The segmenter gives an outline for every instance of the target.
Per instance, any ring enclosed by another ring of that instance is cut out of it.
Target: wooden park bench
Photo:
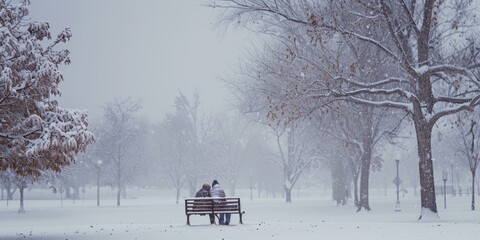
[[[218,218],[218,214],[228,213],[233,214],[239,214],[239,223],[243,225],[242,216],[245,212],[241,210],[240,198],[209,198],[189,198],[185,199],[185,213],[187,217],[187,225],[190,225],[190,215],[204,215],[213,214]]]

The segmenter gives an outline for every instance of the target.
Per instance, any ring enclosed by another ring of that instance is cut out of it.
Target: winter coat
[[[226,197],[226,195],[224,191],[220,186],[221,185],[217,184],[215,185],[211,188],[210,193],[211,197]]]
[[[203,187],[196,193],[195,197],[197,198],[202,197],[209,197],[211,196],[209,190]]]

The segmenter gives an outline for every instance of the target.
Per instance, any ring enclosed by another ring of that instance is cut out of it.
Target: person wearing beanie
[[[196,198],[205,197],[211,197],[210,192],[211,187],[210,186],[208,183],[204,183],[201,189],[198,191],[197,192],[195,196]],[[211,224],[215,224],[215,219],[214,214],[209,214],[210,222]]]
[[[212,185],[212,187],[215,185],[219,184],[217,180],[213,180]]]
[[[215,197],[222,198],[226,197],[226,195],[224,191],[220,186],[219,182],[216,180],[215,179],[212,183],[212,187],[210,191],[210,193],[211,197]],[[229,225],[231,214],[229,213],[225,214],[220,214],[219,220],[219,224],[222,225]],[[217,200],[219,201],[215,201],[215,203],[220,204],[224,203],[224,201]]]

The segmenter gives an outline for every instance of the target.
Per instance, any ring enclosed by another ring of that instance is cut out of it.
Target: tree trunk
[[[5,188],[7,195],[7,200],[13,200],[13,196],[17,189],[18,188],[12,188],[12,184],[11,181],[6,181],[5,184]]]
[[[475,209],[475,178],[476,176],[475,171],[476,170],[472,171],[472,195],[471,206],[471,210],[474,211]]]
[[[462,192],[460,184],[459,176],[458,169],[456,172],[457,182],[458,192],[460,197],[462,196]]]
[[[180,188],[177,188],[176,191],[176,204],[180,203],[179,202],[180,194]]]
[[[343,206],[346,202],[346,196],[345,187],[347,183],[346,178],[346,171],[341,160],[335,161],[335,160],[331,163],[332,191],[332,198],[337,204],[338,205],[342,204]],[[355,185],[354,187],[354,191],[357,191]],[[354,195],[356,194],[355,192]]]
[[[368,211],[372,210],[371,209],[369,205],[369,179],[370,165],[368,162],[368,166],[362,166],[360,180],[360,188],[359,201],[357,211],[361,211],[362,208]]]
[[[372,154],[371,149],[371,145],[369,146],[365,146],[368,144],[364,144],[364,153],[362,157],[361,163],[360,186],[359,202],[358,207],[356,212],[361,211],[362,208],[368,211],[370,211],[371,210],[369,204],[369,177],[371,161],[371,156]]]
[[[373,143],[373,115],[372,117],[373,110],[369,108],[365,107],[363,113],[367,115],[363,117],[364,121],[362,142],[362,152],[360,174],[360,183],[359,204],[357,210],[357,212],[362,210],[362,208],[368,211],[372,210],[369,205],[369,179],[371,164],[372,153]]]
[[[120,206],[120,201],[122,189],[123,188],[120,182],[118,182],[117,187],[117,206]]]
[[[358,175],[354,175],[353,181],[354,187],[354,204],[356,208],[357,206],[357,209],[360,205],[359,206],[358,190]]]
[[[20,188],[19,186],[20,198],[20,207],[18,211],[19,214],[23,214],[25,213],[24,204],[24,192],[25,186],[21,186]]]
[[[434,183],[434,177],[433,164],[431,150],[431,132],[432,128],[430,124],[427,123],[425,119],[414,116],[414,120],[416,131],[418,151],[419,161],[419,174],[420,182],[421,204],[421,214],[419,218],[421,220],[424,214],[432,214],[432,212],[437,219],[438,217]]]
[[[283,167],[284,180],[284,184],[286,203],[290,203],[292,202],[291,195],[291,191],[294,186],[295,182],[295,178],[292,174],[293,171],[292,166],[290,163],[292,163],[296,161],[295,150],[296,143],[295,128],[296,127],[294,123],[293,123],[289,129],[287,131],[287,158],[286,160],[288,164],[284,164]]]
[[[291,195],[291,188],[289,188],[285,187],[284,190],[285,188],[285,193],[286,203],[290,203],[292,202]]]

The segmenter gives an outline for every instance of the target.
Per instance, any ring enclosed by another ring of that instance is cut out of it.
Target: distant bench
[[[213,198],[207,197],[209,198],[189,198],[185,199],[185,213],[187,217],[187,225],[190,225],[190,215],[202,215],[213,214],[218,217],[217,214],[229,213],[232,214],[239,214],[239,223],[243,225],[242,216],[245,212],[241,212],[241,207],[240,198]]]

